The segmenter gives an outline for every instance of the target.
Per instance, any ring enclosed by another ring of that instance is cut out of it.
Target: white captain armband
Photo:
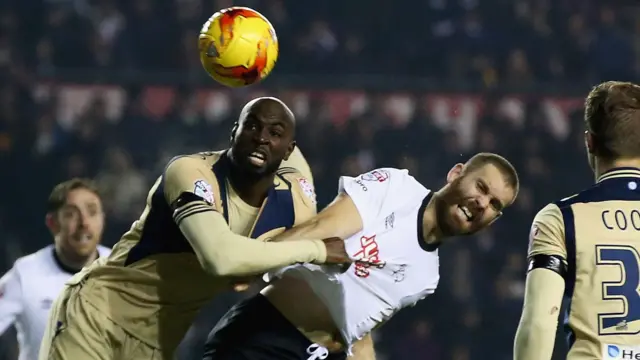
[[[537,254],[529,257],[528,262],[528,267],[527,272],[531,271],[538,268],[550,270],[560,275],[563,279],[566,278],[567,272],[567,266],[562,257],[555,255]]]
[[[188,217],[200,213],[214,211],[214,208],[203,198],[191,192],[182,192],[174,202],[170,206],[173,211],[173,218],[178,227],[183,220]]]

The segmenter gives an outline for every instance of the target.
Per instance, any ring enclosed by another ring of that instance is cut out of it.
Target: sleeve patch
[[[384,182],[390,178],[390,172],[386,170],[374,170],[369,172],[362,175],[361,174],[361,179],[365,181],[371,181]]]
[[[211,185],[204,180],[200,179],[194,182],[194,194],[202,198],[209,203],[213,205],[215,203],[213,191]]]
[[[303,193],[309,198],[310,198],[313,203],[316,203],[316,196],[315,192],[314,187],[307,179],[303,178],[299,178],[298,181]]]

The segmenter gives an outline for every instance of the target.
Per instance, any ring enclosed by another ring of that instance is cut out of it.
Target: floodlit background
[[[278,95],[294,109],[300,124],[298,143],[312,165],[321,207],[335,196],[339,174],[353,175],[380,166],[406,167],[428,187],[438,188],[450,166],[478,151],[494,151],[506,156],[518,167],[523,183],[518,201],[495,226],[472,239],[460,239],[442,248],[441,284],[435,295],[404,311],[375,334],[380,359],[421,360],[509,360],[522,302],[529,225],[535,212],[550,201],[569,195],[592,182],[582,144],[582,99],[592,86],[603,80],[637,80],[640,67],[640,5],[624,7],[613,1],[577,0],[405,0],[394,2],[375,0],[266,0],[262,1],[186,0],[0,0],[0,271],[8,270],[16,258],[41,248],[52,241],[44,225],[45,200],[53,184],[74,176],[95,177],[105,192],[109,223],[103,242],[112,246],[140,213],[147,190],[167,160],[177,154],[226,148],[231,126],[244,102],[258,95]],[[272,75],[261,85],[239,90],[224,89],[205,76],[197,57],[197,35],[202,22],[216,10],[232,5],[246,5],[261,11],[275,25],[281,45],[280,59]],[[239,296],[232,294],[211,304],[186,338],[179,359],[199,359],[201,342],[217,319]],[[18,357],[12,330],[0,340],[0,360]],[[559,336],[556,360],[565,353],[563,337]]]

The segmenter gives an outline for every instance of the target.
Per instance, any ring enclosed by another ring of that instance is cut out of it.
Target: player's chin
[[[252,174],[259,175],[265,172],[268,166],[266,162],[262,163],[257,163],[259,162],[254,161],[248,157],[243,157],[242,160],[238,161],[238,164],[242,171],[248,174]]]
[[[449,219],[449,225],[452,231],[453,235],[464,235],[468,234],[473,233],[473,222],[468,219],[464,213],[460,211],[459,207],[457,205],[452,207]]]
[[[96,242],[91,244],[74,245],[73,250],[74,252],[77,256],[82,257],[86,257],[91,255],[95,250],[97,246]]]

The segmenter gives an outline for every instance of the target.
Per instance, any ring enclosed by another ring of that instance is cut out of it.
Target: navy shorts
[[[210,333],[205,345],[203,360],[345,360],[347,357],[345,353],[329,353],[327,349],[311,342],[292,324],[262,295],[258,294],[237,304],[226,313]]]

